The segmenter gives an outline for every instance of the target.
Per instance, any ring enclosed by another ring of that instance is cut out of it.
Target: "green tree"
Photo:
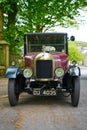
[[[69,45],[69,60],[72,61],[74,60],[79,61],[83,61],[84,58],[84,54],[81,53],[75,44],[70,42]]]
[[[5,39],[10,43],[10,50],[13,51],[13,50],[17,51],[17,50],[22,43],[21,41],[21,44],[18,44],[14,42],[14,38],[19,36],[19,37],[23,38],[24,33],[27,32],[40,32],[45,31],[49,28],[55,26],[55,24],[60,26],[64,26],[66,27],[70,25],[74,25],[75,22],[74,17],[75,16],[80,13],[79,12],[78,9],[82,7],[83,7],[87,6],[87,1],[85,0],[73,0],[75,1],[69,0],[0,0],[0,9],[1,7],[4,11],[4,32]]]
[[[0,7],[3,12],[2,16],[5,18],[3,18],[4,20],[4,24],[1,26],[5,28],[3,29],[4,31],[4,39],[10,43],[10,50],[11,52],[15,52],[16,53],[17,52],[18,53],[20,49],[18,48],[22,45],[17,43],[17,41],[16,43],[14,39],[15,39],[17,33],[16,29],[17,31],[16,22],[16,17],[18,12],[18,8],[17,4],[19,0],[0,0]]]
[[[20,1],[23,6],[24,7],[20,9],[20,14],[19,12],[20,17],[19,22],[21,18],[21,20],[23,23],[23,25],[27,24],[24,27],[26,31],[33,32],[40,32],[45,31],[51,27],[55,26],[55,24],[58,26],[64,26],[66,27],[70,25],[74,25],[76,22],[74,18],[74,16],[78,15],[79,13],[78,9],[82,7],[87,6],[87,4],[86,0],[80,1],[82,0],[74,0],[76,1],[68,0],[23,0],[25,1]]]

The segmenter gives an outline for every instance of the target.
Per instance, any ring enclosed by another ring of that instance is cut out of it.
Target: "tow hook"
[[[28,79],[26,79],[25,84],[25,90],[28,90],[32,91],[32,89],[30,87],[30,80]]]
[[[58,89],[61,89],[62,88],[60,83],[59,82],[56,88]]]

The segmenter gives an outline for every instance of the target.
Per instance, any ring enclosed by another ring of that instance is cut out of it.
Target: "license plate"
[[[40,93],[40,89],[36,88],[34,89],[33,90],[33,95],[38,95],[36,96],[42,95]]]
[[[53,88],[49,90],[43,90],[41,93],[40,89],[36,88],[33,90],[33,95],[41,96],[39,95],[44,96],[56,96],[57,94],[55,89]]]

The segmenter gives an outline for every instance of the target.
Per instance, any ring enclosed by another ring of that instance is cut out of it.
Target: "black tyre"
[[[8,94],[9,102],[11,106],[16,106],[18,103],[19,97],[20,91],[19,93],[18,85],[16,81],[16,79],[9,79],[8,86]]]
[[[79,103],[80,93],[80,78],[78,77],[74,77],[73,80],[73,84],[71,96],[71,102],[73,106],[77,107]]]

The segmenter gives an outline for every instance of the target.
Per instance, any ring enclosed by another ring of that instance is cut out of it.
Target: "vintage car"
[[[69,96],[70,94],[71,98],[71,104],[74,106],[78,106],[80,94],[80,71],[79,67],[75,64],[69,65],[68,56],[68,43],[69,37],[68,39],[67,33],[28,33],[24,35],[24,51],[25,67],[26,68],[22,69],[14,64],[6,69],[6,77],[9,78],[8,85],[8,94],[9,102],[11,106],[14,106],[18,104],[19,96],[22,92],[26,92],[29,94],[40,97],[41,96],[58,96],[59,92],[60,93],[65,96],[67,95]],[[72,35],[70,39],[73,41],[76,39]]]

